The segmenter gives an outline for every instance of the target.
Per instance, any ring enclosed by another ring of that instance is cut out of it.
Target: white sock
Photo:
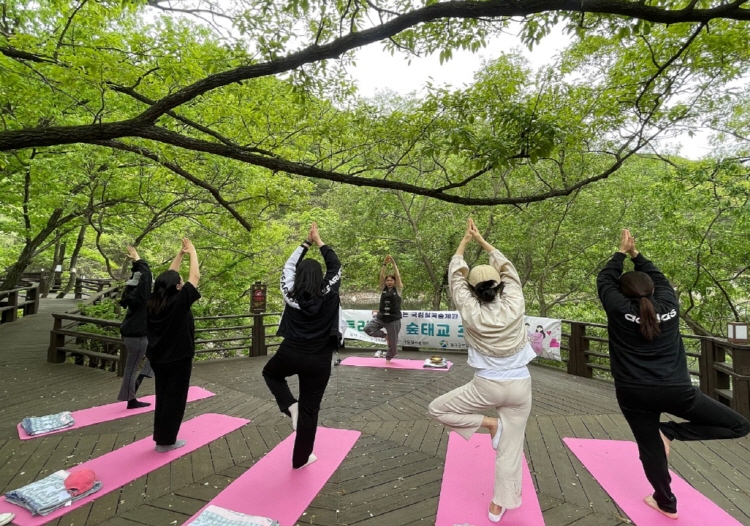
[[[503,428],[502,422],[498,417],[497,422],[498,428],[496,433],[494,437],[492,439],[492,446],[495,450],[499,447],[499,443],[501,435]]]
[[[311,464],[317,460],[317,457],[313,454],[311,453],[308,459],[308,462],[301,467],[305,467]]]
[[[294,431],[295,429],[296,432],[299,413],[299,406],[297,402],[293,403],[288,409],[291,415],[292,421],[292,425]]]

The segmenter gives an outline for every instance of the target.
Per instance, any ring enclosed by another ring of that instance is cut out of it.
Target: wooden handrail
[[[0,300],[9,305],[4,306],[0,306],[0,323],[7,323],[17,321],[19,310],[25,318],[25,316],[36,314],[38,312],[40,299],[39,284],[27,285],[29,286],[18,287],[0,292]],[[25,296],[21,300],[20,293],[25,292]]]

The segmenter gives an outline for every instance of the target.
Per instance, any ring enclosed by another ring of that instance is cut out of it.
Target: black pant
[[[672,513],[677,512],[676,499],[671,490],[667,459],[663,442],[659,434],[660,430],[667,438],[685,441],[740,438],[750,433],[750,422],[737,412],[702,393],[699,388],[689,385],[678,386],[616,386],[616,394],[619,406],[632,431],[638,446],[640,458],[647,478],[656,492],[652,495],[662,510]],[[660,416],[663,411],[688,421],[683,423],[667,422],[660,422]]]
[[[281,411],[290,416],[288,408],[296,402],[300,404],[292,461],[292,467],[296,469],[307,463],[314,446],[320,406],[331,372],[332,353],[312,354],[298,352],[284,348],[283,343],[277,352],[267,363],[262,372],[263,376]],[[299,379],[299,401],[293,397],[285,378],[297,374]]]
[[[185,411],[192,368],[192,357],[166,363],[151,363],[155,378],[155,406],[153,438],[157,445],[171,445],[175,444]]]

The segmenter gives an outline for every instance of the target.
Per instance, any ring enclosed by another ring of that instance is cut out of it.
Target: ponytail
[[[643,337],[650,341],[660,335],[660,330],[658,318],[653,303],[649,298],[653,293],[654,289],[654,285],[653,281],[649,275],[643,272],[637,271],[631,271],[623,274],[620,279],[621,292],[627,297],[632,298],[638,298],[639,303],[640,331]]]
[[[639,302],[640,324],[640,333],[648,340],[652,340],[661,334],[657,316],[652,302],[646,297],[640,297]]]
[[[491,303],[498,296],[502,294],[503,284],[502,282],[496,284],[496,281],[485,281],[477,284],[476,287],[468,286],[476,298],[482,303]]]

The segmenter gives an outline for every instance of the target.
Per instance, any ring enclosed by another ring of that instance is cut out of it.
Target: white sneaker
[[[383,351],[376,351],[374,355],[374,357],[378,358],[382,358],[384,356]]]
[[[16,516],[12,513],[0,513],[0,525],[5,525],[10,523],[15,517]]]

